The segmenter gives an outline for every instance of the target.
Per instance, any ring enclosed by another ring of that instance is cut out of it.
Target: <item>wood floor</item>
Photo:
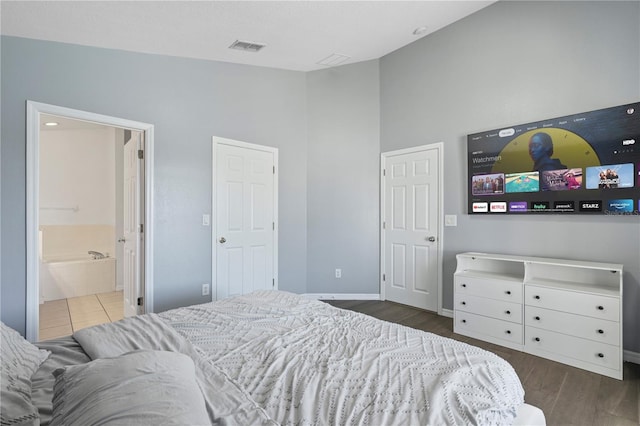
[[[615,426],[640,425],[640,365],[624,362],[624,380],[621,381],[513,350],[453,333],[453,319],[391,302],[371,301],[327,301],[333,306],[363,313],[383,320],[400,324],[469,343],[495,353],[511,363],[520,378],[525,390],[525,402],[543,409],[548,425]]]

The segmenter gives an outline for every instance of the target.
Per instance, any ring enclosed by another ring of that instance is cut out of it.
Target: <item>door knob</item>
[[[435,242],[436,241],[436,237],[432,236],[428,237],[427,240],[431,242]]]
[[[121,242],[123,243],[127,241],[126,240],[125,238],[121,238],[116,241]]]
[[[223,237],[221,237],[219,241],[222,245],[223,244],[226,242],[226,239]]]

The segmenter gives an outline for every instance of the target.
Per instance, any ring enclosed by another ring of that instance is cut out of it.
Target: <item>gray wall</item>
[[[163,56],[150,55],[2,36],[1,55],[2,74],[1,221],[2,271],[0,292],[2,320],[22,333],[25,329],[26,268],[25,245],[25,101],[30,100],[155,124],[155,217],[155,288],[154,301],[156,311],[207,301],[201,294],[201,283],[211,282],[211,228],[201,226],[202,214],[211,210],[212,150],[211,136],[215,135],[279,148],[280,180],[279,192],[280,250],[279,281],[281,289],[302,293],[306,292],[306,190],[307,168],[306,79],[304,73]]]
[[[308,256],[307,293],[335,293],[378,294],[379,224],[379,155],[380,151],[379,122],[379,61],[376,60],[307,73],[308,126],[309,132],[307,187]],[[335,268],[342,268],[342,279],[335,278]]]
[[[497,3],[381,59],[381,150],[386,151],[440,141],[444,141],[444,214],[458,214],[458,226],[444,228],[444,307],[452,309],[452,275],[455,269],[455,254],[464,251],[479,251],[624,263],[624,347],[640,353],[640,225],[637,217],[587,216],[561,217],[469,217],[466,213],[466,135],[470,133],[617,105],[640,100],[640,2],[514,2]]]

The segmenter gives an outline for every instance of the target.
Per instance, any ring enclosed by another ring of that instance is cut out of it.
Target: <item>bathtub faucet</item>
[[[106,257],[103,253],[95,251],[88,251],[88,255],[89,254],[93,256],[93,259],[102,259],[106,258]]]

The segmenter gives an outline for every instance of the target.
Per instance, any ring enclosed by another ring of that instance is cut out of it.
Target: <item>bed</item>
[[[543,412],[524,403],[524,391],[514,369],[499,356],[471,345],[388,322],[281,291],[262,291],[214,302],[171,310],[160,314],[147,314],[76,331],[72,336],[31,345],[3,326],[2,358],[3,374],[2,424],[84,425],[94,424],[337,425],[544,424]],[[18,416],[5,384],[22,389],[23,419]],[[27,369],[16,379],[16,370]]]

